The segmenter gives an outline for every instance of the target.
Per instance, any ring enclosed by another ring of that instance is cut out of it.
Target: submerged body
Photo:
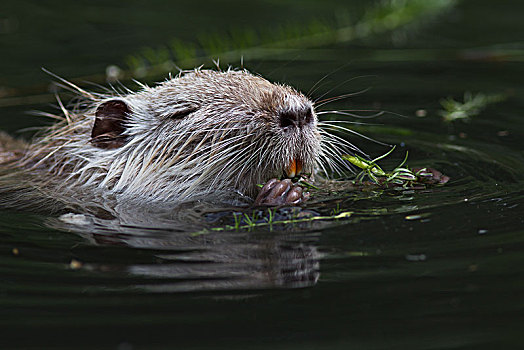
[[[63,121],[52,127],[27,147],[8,167],[32,177],[33,184],[45,193],[84,192],[94,196],[116,196],[120,199],[146,200],[165,202],[187,200],[224,192],[233,192],[255,198],[260,189],[257,185],[266,183],[255,204],[297,204],[305,199],[304,192],[289,180],[268,180],[283,177],[293,178],[301,173],[313,175],[326,157],[321,148],[322,136],[312,102],[302,94],[287,86],[274,84],[246,71],[229,71],[194,70],[165,81],[155,87],[143,86],[141,91],[123,95],[101,96],[77,88],[87,101],[86,108],[69,111],[63,108]]]

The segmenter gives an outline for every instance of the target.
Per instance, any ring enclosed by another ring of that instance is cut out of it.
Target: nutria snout
[[[54,126],[28,147],[24,155],[17,163],[17,168],[41,176],[41,186],[59,192],[61,188],[76,188],[103,193],[117,194],[121,198],[141,198],[159,201],[175,201],[232,190],[254,198],[259,190],[258,185],[283,175],[292,178],[300,174],[315,174],[321,154],[321,136],[313,102],[291,87],[272,83],[245,70],[214,71],[196,69],[167,80],[154,87],[142,86],[141,91],[118,95],[97,95],[78,89],[90,104],[85,109],[70,111],[63,109],[64,115],[63,121]],[[257,204],[295,204],[304,199],[303,192],[289,181],[281,181],[272,195],[265,194]],[[276,184],[272,182],[264,191],[271,190]],[[279,194],[278,200],[270,200]]]

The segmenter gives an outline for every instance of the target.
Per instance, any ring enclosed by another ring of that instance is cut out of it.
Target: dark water
[[[273,80],[287,82],[306,92],[328,73],[332,73],[312,96],[335,96],[369,87],[373,89],[352,98],[325,105],[325,109],[380,109],[394,112],[364,122],[373,124],[354,128],[375,139],[399,146],[382,164],[387,169],[399,164],[408,149],[410,166],[433,166],[451,177],[450,183],[427,191],[349,195],[333,201],[310,203],[310,207],[325,214],[335,209],[354,212],[349,219],[275,228],[195,234],[202,226],[181,225],[179,220],[156,229],[104,221],[86,221],[70,227],[53,217],[24,212],[0,211],[0,343],[2,348],[125,349],[173,348],[388,349],[466,349],[521,348],[524,319],[524,141],[523,94],[524,6],[518,2],[462,1],[421,26],[345,43],[334,44],[243,63],[249,68]],[[144,46],[156,47],[176,37],[192,41],[199,33],[238,27],[266,28],[272,24],[330,16],[345,9],[359,13],[363,8],[343,2],[258,2],[251,8],[244,2],[207,5],[188,1],[175,4],[158,1],[117,3],[20,1],[2,4],[0,40],[1,127],[9,132],[43,123],[23,113],[29,109],[52,110],[46,88],[50,78],[39,70],[42,65],[66,78],[101,74],[109,64],[123,65],[123,58]],[[444,124],[438,114],[441,99],[450,96],[461,100],[465,91],[508,94],[507,100],[489,106],[468,123]],[[388,148],[353,136],[349,139],[376,157]],[[427,111],[427,117],[414,116],[419,108]]]

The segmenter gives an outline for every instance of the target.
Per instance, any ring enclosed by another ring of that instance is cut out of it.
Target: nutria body
[[[271,83],[244,70],[213,71],[199,69],[181,74],[154,87],[142,86],[141,91],[120,95],[96,95],[77,88],[84,98],[83,107],[70,110],[63,108],[62,121],[46,131],[26,148],[18,159],[10,164],[18,173],[32,179],[32,184],[47,193],[82,192],[103,196],[114,195],[120,198],[159,201],[177,201],[231,191],[255,198],[259,190],[258,184],[267,183],[257,200],[257,204],[297,204],[305,198],[301,190],[290,181],[268,180],[285,176],[292,178],[299,174],[313,174],[324,164],[331,165],[322,147],[323,134],[319,128],[313,102],[291,87]]]

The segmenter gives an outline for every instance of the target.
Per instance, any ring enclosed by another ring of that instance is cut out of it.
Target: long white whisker
[[[329,73],[324,75],[324,76],[313,85],[307,93],[306,96],[311,97],[311,94],[315,92],[320,83],[337,72],[343,69],[351,63],[349,62],[345,64],[336,69]]]
[[[370,90],[370,88],[366,88],[366,89],[361,90],[354,93],[350,93],[330,98],[320,101],[315,106],[315,108],[319,108],[327,104],[337,101],[345,99],[362,94]]]
[[[368,119],[375,118],[384,114],[385,113],[384,111],[380,111],[374,114],[367,116],[362,116],[357,114],[346,112],[348,111],[333,110],[335,111],[324,111],[316,112],[317,115],[329,114],[333,114],[349,116],[357,118],[366,119]]]
[[[350,78],[336,85],[332,88],[316,99],[315,98],[315,103],[317,102],[321,102],[323,101],[318,101],[322,98],[338,88],[343,85],[354,80],[355,80],[368,77],[375,77],[377,76],[369,75],[362,75],[364,76],[359,76]]]
[[[320,129],[320,134],[325,136],[344,145],[349,148],[352,152],[356,152],[364,155],[367,156],[366,153],[361,150],[356,146],[344,139],[334,134],[328,132],[324,130]]]
[[[348,128],[345,128],[338,125],[332,125],[324,123],[318,123],[320,124],[318,125],[322,127],[322,129],[330,128],[344,132],[344,133],[353,134],[365,139],[384,146],[389,146],[388,144],[375,140],[369,137],[355,131]]]

